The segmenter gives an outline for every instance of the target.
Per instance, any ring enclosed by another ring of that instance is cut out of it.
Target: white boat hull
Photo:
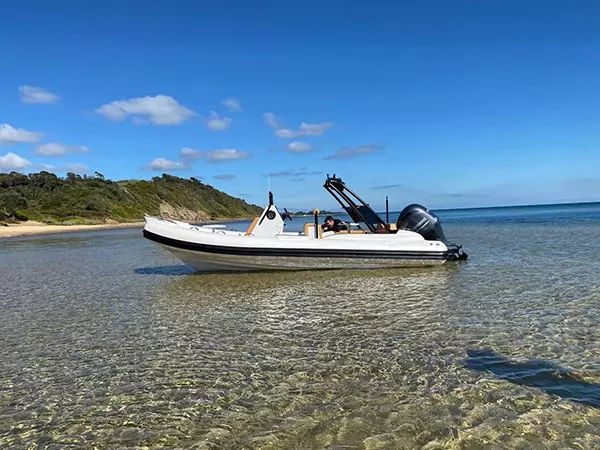
[[[259,237],[238,232],[207,227],[195,226],[182,222],[146,216],[145,237],[158,243],[185,263],[201,271],[303,270],[318,269],[369,269],[441,265],[452,258],[452,251],[441,241],[426,241],[419,234],[407,231],[389,235],[338,233],[331,232],[320,238],[316,238],[310,233],[279,233],[273,236]]]
[[[308,257],[286,256],[255,256],[233,255],[222,255],[176,248],[165,245],[161,246],[169,251],[180,260],[200,271],[240,271],[263,270],[298,270],[351,269],[369,269],[432,266],[444,264],[446,259],[399,259],[347,257]]]

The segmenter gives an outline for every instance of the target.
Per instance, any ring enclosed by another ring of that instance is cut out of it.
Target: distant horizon
[[[600,129],[598,122],[600,79],[600,2],[449,2],[405,3],[384,0],[370,4],[341,1],[297,3],[231,0],[224,9],[219,3],[114,1],[95,3],[30,0],[3,4],[3,48],[0,114],[0,171],[48,171],[58,175],[103,173],[110,180],[147,179],[162,173],[197,179],[250,203],[261,204],[268,189],[278,193],[280,204],[333,207],[331,199],[317,189],[326,173],[337,173],[366,199],[377,199],[374,206],[383,206],[384,191],[398,203],[419,202],[434,209],[448,209],[597,201],[600,188]]]
[[[451,208],[435,209],[435,211],[464,210],[489,209],[514,208],[544,207],[556,206],[567,205],[579,205],[596,204],[600,204],[600,200],[598,201],[570,202],[547,203],[531,204],[509,205],[483,206],[476,207],[456,208]]]
[[[598,204],[600,200],[594,200],[590,201],[573,201],[561,202],[539,203],[526,204],[506,205],[473,206],[467,207],[441,208],[430,208],[426,205],[422,205],[433,211],[444,211],[467,210],[487,209],[508,208],[523,208],[527,207],[546,206]],[[130,181],[149,181],[154,177],[160,177],[164,174],[158,174],[148,179],[143,179],[135,178],[114,180],[105,177],[105,179],[116,183]],[[292,212],[307,212],[312,210],[312,208],[290,207],[286,208]],[[233,197],[240,198],[235,195],[223,190],[217,188],[211,184],[199,179],[203,184],[208,185],[225,193]],[[334,212],[341,208],[340,204],[335,203],[333,207],[323,208],[328,211]],[[373,208],[379,214],[385,214],[385,209]],[[402,209],[393,209],[389,212],[400,212]],[[6,175],[11,174],[8,172],[0,172],[0,175]],[[262,203],[258,202],[252,204],[262,207]],[[32,173],[40,173],[38,172],[22,173],[22,175],[28,175]],[[171,175],[179,178],[190,179],[176,175]],[[82,174],[81,176],[87,175],[93,178],[93,175]],[[345,214],[344,210],[338,212]],[[417,201],[412,203],[422,204]],[[56,175],[62,178],[61,175]]]
[[[478,207],[452,208],[427,208],[430,210],[435,212],[446,211],[475,210],[490,209],[524,208],[539,207],[543,207],[575,205],[584,205],[591,204],[589,205],[599,204],[600,206],[600,201],[592,201],[588,202],[575,202],[555,203],[533,204],[511,205],[483,206]],[[385,210],[381,211],[377,209],[374,211],[381,216],[385,214]],[[388,211],[391,213],[399,213],[403,209],[396,209]],[[427,205],[423,205],[423,206],[427,207]],[[342,214],[346,214],[343,211]]]

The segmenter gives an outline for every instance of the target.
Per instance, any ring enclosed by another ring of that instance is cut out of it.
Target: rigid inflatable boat
[[[447,242],[438,217],[421,205],[412,204],[402,210],[396,223],[387,223],[339,178],[335,176],[326,178],[324,187],[344,209],[353,222],[344,223],[345,231],[322,231],[317,210],[311,221],[304,224],[303,231],[293,232],[284,231],[284,217],[288,216],[287,212],[282,215],[273,202],[273,195],[269,191],[269,202],[260,215],[256,217],[245,231],[228,230],[225,225],[196,225],[167,218],[146,216],[143,233],[145,237],[161,245],[185,263],[201,271],[342,269],[365,269],[439,265],[448,261],[465,260],[467,255],[460,246]]]

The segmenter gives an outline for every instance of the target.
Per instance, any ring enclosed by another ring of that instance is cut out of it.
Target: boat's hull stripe
[[[441,260],[447,260],[451,258],[452,252],[446,251],[433,252],[415,251],[389,250],[378,251],[370,250],[321,249],[303,249],[293,248],[285,249],[240,247],[213,245],[196,243],[174,239],[163,236],[144,230],[143,233],[144,237],[164,245],[187,250],[216,254],[248,256],[264,256],[332,258],[339,257],[350,258],[406,259]]]

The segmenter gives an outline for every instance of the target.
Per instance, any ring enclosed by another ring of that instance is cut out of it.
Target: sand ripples
[[[514,224],[479,225],[451,224],[447,234],[460,237],[471,251],[470,262],[433,269],[359,272],[318,272],[187,276],[189,270],[129,229],[106,232],[85,240],[78,236],[12,240],[0,253],[0,267],[6,282],[0,306],[0,446],[81,447],[312,448],[459,448],[485,446],[530,448],[545,445],[593,448],[599,445],[600,409],[577,399],[577,390],[593,396],[600,377],[599,291],[598,232],[539,226],[544,238],[528,245],[533,225],[522,235]],[[547,392],[542,382],[523,383],[499,370],[538,370],[549,376],[541,360],[578,375],[570,380],[573,398]],[[503,358],[485,367],[481,350]],[[575,237],[586,243],[574,251],[563,250]]]

